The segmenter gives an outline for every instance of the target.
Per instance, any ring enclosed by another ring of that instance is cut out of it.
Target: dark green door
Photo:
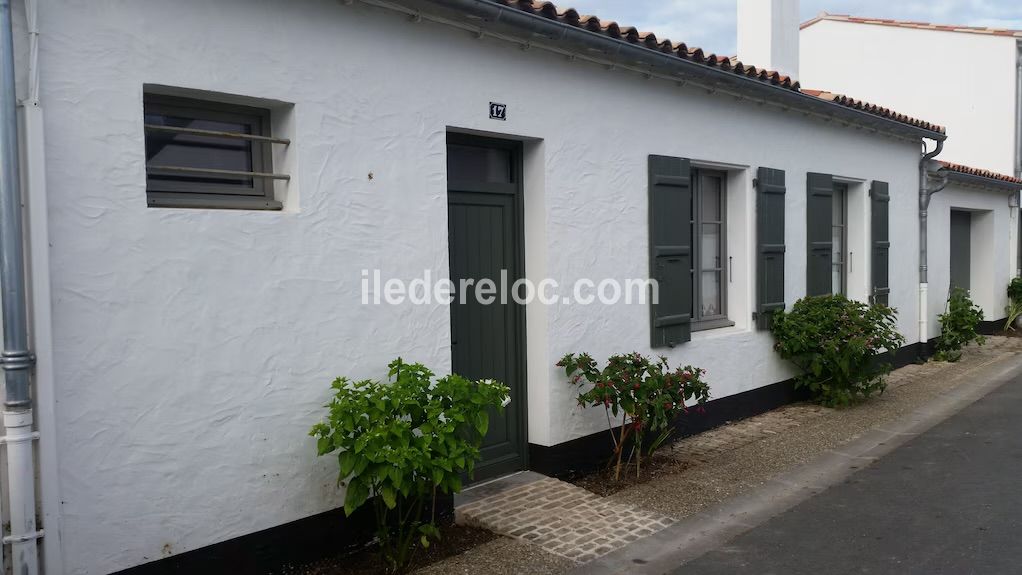
[[[482,450],[482,458],[473,479],[477,481],[524,469],[526,448],[525,423],[524,317],[522,307],[515,303],[509,292],[503,302],[501,297],[502,271],[506,274],[507,290],[523,275],[522,202],[521,187],[520,150],[515,143],[469,138],[453,134],[448,136],[448,184],[450,275],[455,287],[455,300],[451,306],[453,372],[471,379],[493,378],[511,387],[512,403],[500,414],[492,413]],[[480,299],[476,287],[485,280],[492,281],[498,292],[483,292]],[[494,299],[487,304],[487,293]]]
[[[971,260],[971,212],[952,210],[950,214],[950,264],[951,288],[958,287],[970,290]]]

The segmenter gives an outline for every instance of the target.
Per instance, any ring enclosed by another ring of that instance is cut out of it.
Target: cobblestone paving
[[[459,523],[481,527],[514,538],[530,542],[553,554],[581,563],[594,559],[635,540],[651,535],[674,522],[666,516],[644,511],[630,505],[613,502],[574,485],[551,478],[544,478],[457,508],[456,515]]]

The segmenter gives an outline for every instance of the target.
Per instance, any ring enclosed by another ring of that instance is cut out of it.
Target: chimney
[[[737,27],[737,43],[738,59],[745,64],[777,71],[791,77],[793,81],[798,81],[799,47],[799,0],[738,0]]]

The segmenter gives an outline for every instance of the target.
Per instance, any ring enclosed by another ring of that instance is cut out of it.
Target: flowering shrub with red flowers
[[[563,368],[571,384],[580,388],[578,403],[582,406],[601,406],[606,410],[609,430],[613,440],[614,452],[608,466],[615,469],[615,479],[619,479],[623,467],[635,462],[637,477],[641,471],[642,456],[649,456],[664,443],[673,430],[673,422],[681,414],[687,412],[686,401],[694,400],[701,405],[709,399],[709,386],[703,379],[706,370],[688,366],[671,371],[664,356],[653,361],[638,353],[611,356],[602,371],[589,354],[566,354],[556,365]],[[622,416],[622,425],[615,429],[612,417]]]
[[[796,302],[791,311],[775,312],[771,329],[776,339],[775,350],[784,358],[795,364],[802,372],[796,379],[796,387],[807,387],[821,404],[833,407],[848,405],[865,399],[874,393],[884,391],[886,384],[883,378],[892,368],[881,354],[899,349],[906,339],[897,331],[895,309],[882,304],[869,305],[837,295],[807,297]]]

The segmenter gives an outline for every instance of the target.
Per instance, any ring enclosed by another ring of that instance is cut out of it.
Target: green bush
[[[309,434],[317,438],[318,455],[338,452],[339,484],[346,483],[345,513],[349,515],[368,501],[372,502],[381,554],[391,571],[402,571],[411,561],[417,538],[422,547],[428,547],[430,538],[440,538],[434,519],[423,520],[424,506],[430,503],[435,508],[437,491],[450,494],[461,491],[463,474],[471,474],[480,456],[479,447],[487,430],[490,410],[503,407],[509,402],[509,390],[505,385],[491,380],[471,381],[457,375],[434,379],[434,373],[420,364],[406,364],[399,358],[389,364],[389,383],[371,380],[353,381],[341,376],[331,384],[334,392],[325,421],[314,426]]]
[[[883,378],[891,370],[891,365],[876,356],[886,351],[895,351],[906,341],[896,328],[896,310],[881,304],[868,305],[839,295],[806,297],[795,303],[791,311],[776,311],[771,329],[776,339],[775,349],[784,358],[795,364],[801,371],[796,380],[796,386],[808,388],[816,401],[828,406],[844,406],[866,399],[874,393],[883,391],[886,385]]]
[[[1006,320],[1004,327],[1004,332],[1009,330],[1014,331],[1015,329],[1014,325],[1017,319],[1022,316],[1022,302],[1011,301],[1005,308]]]
[[[608,466],[615,469],[615,479],[619,479],[623,466],[629,465],[634,457],[637,477],[641,472],[642,456],[648,456],[665,442],[673,430],[673,422],[682,413],[687,412],[686,401],[695,399],[698,404],[704,404],[709,398],[709,385],[702,379],[706,371],[690,366],[670,370],[665,357],[652,361],[637,352],[609,357],[606,367],[601,370],[589,354],[566,354],[556,365],[563,368],[571,384],[580,388],[578,403],[582,406],[602,406],[608,413],[607,419],[614,445],[614,452]],[[610,415],[622,417],[622,424],[616,434]],[[633,447],[625,459],[624,454],[628,445]],[[655,434],[652,440],[647,443],[647,433]]]
[[[1007,288],[1007,294],[1011,302],[1022,304],[1022,277],[1016,277],[1012,279]]]
[[[1014,323],[1022,314],[1022,277],[1014,277],[1007,287],[1007,294],[1009,298],[1008,304],[1005,308],[1006,320],[1004,328],[1005,331],[1011,330],[1015,331]]]
[[[980,345],[985,344],[985,338],[977,333],[976,328],[983,319],[983,312],[981,308],[973,303],[967,291],[961,288],[954,288],[950,293],[945,312],[938,316],[941,326],[941,332],[936,345],[935,359],[939,361],[956,362],[962,357],[962,349],[970,343],[975,342]]]

